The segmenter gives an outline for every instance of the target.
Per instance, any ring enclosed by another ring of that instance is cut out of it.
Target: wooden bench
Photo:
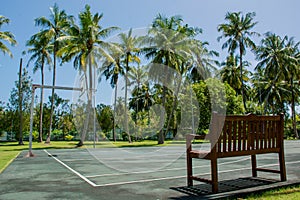
[[[286,181],[286,173],[284,155],[284,119],[283,114],[272,116],[260,116],[252,114],[246,115],[235,115],[223,116],[213,112],[210,128],[210,132],[205,138],[210,140],[210,151],[196,150],[192,149],[192,143],[194,139],[203,139],[203,136],[190,134],[186,137],[187,152],[186,150],[187,164],[187,180],[188,186],[193,186],[193,180],[195,180],[211,184],[213,193],[218,193],[218,173],[217,158],[251,155],[252,171],[252,176],[257,178],[257,171],[276,173],[280,174],[281,181]],[[279,170],[260,168],[257,167],[256,154],[265,154],[267,153],[278,153],[279,159]],[[192,159],[194,158],[211,160],[211,179],[207,179],[196,176],[193,175],[193,168]]]

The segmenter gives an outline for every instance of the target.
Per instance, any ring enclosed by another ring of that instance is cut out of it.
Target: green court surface
[[[57,150],[53,149],[33,151],[35,157],[26,157],[27,151],[23,151],[0,175],[0,200],[13,199],[114,199],[120,200],[127,199],[139,200],[154,199],[213,199],[266,189],[300,182],[300,141],[285,141],[285,153],[288,182],[279,182],[279,175],[260,172],[257,178],[251,178],[251,165],[249,156],[222,159],[218,160],[220,193],[215,195],[211,193],[209,185],[195,182],[195,187],[186,188],[186,172],[185,145],[173,145],[161,147],[103,148],[63,149]],[[258,155],[258,167],[267,166],[274,169],[278,169],[278,159],[276,154]],[[210,162],[205,160],[196,160],[194,164],[194,173],[210,177]]]

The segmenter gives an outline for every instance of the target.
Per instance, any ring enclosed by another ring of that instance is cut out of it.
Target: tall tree
[[[11,44],[12,45],[16,45],[17,43],[14,36],[11,32],[7,31],[0,31],[0,51],[2,51],[5,55],[6,53],[11,57],[13,57],[13,55],[9,49],[2,41],[5,41]],[[4,24],[9,24],[10,20],[4,16],[0,15],[0,30]]]
[[[122,66],[121,67],[120,58],[122,53],[120,50],[116,49],[110,49],[113,60],[109,59],[106,59],[103,64],[102,69],[102,75],[105,76],[106,80],[110,79],[110,84],[114,90],[114,97],[113,116],[113,140],[116,141],[116,122],[115,124],[116,118],[116,106],[117,98],[118,86],[119,76],[123,76],[124,74],[124,70]]]
[[[296,138],[299,139],[299,135],[297,130],[296,119],[296,108],[295,110],[296,104],[296,99],[299,99],[299,87],[295,87],[295,83],[299,83],[300,77],[300,67],[299,69],[300,63],[300,53],[299,48],[300,42],[295,43],[294,38],[287,39],[287,45],[286,43],[287,52],[286,62],[285,64],[287,68],[288,72],[286,75],[286,78],[289,82],[291,93],[292,93],[290,101],[291,103],[292,121],[293,127],[293,131]]]
[[[168,68],[172,68],[174,73],[175,72],[181,77],[187,70],[188,59],[192,56],[191,47],[194,41],[193,38],[202,31],[198,28],[189,27],[187,24],[183,24],[183,19],[179,16],[173,16],[169,18],[165,17],[159,14],[152,23],[152,27],[149,31],[149,36],[148,40],[149,46],[143,50],[146,54],[146,58],[153,58],[152,63],[160,64],[162,70],[157,70],[157,67],[153,68],[155,72],[150,68],[149,72],[152,77],[157,77],[165,83],[162,87],[162,106],[166,108],[166,104],[167,100],[166,98],[168,91],[167,85],[173,81],[174,75]],[[176,106],[169,112],[169,117],[167,121],[166,127],[166,131],[164,133],[163,129],[159,132],[158,143],[160,144],[164,143],[164,136],[168,131],[170,120]],[[176,104],[176,100],[178,92],[178,88],[180,88],[181,82],[181,78],[175,83],[172,84],[176,86],[175,93],[175,100],[172,104]]]
[[[240,73],[240,69],[238,66],[238,58],[236,55],[235,57],[233,53],[230,53],[230,56],[228,56],[225,62],[221,63],[222,68],[219,72],[219,75],[222,81],[222,82],[226,82],[235,90],[237,94],[241,94],[241,85]]]
[[[294,39],[286,36],[282,38],[275,34],[269,32],[265,34],[265,38],[261,40],[261,45],[257,48],[256,57],[259,62],[256,68],[259,70],[264,70],[266,77],[274,84],[272,85],[278,84],[282,85],[288,93],[283,100],[291,104],[293,127],[295,137],[299,137],[296,127],[296,121],[295,102],[299,92],[297,88],[294,83],[299,81],[299,48],[298,50],[299,43],[295,43]]]
[[[152,26],[149,31],[149,36],[147,39],[150,46],[143,50],[146,54],[146,58],[153,58],[151,63],[161,64],[168,67],[174,66],[177,60],[176,58],[174,42],[174,38],[176,38],[175,33],[179,26],[183,21],[180,16],[173,16],[169,18],[163,16],[163,15],[159,14],[152,22]],[[162,70],[156,70],[153,72],[150,67],[149,75],[154,77],[158,76],[164,79],[165,82],[169,81],[170,75]],[[161,104],[165,108],[166,106],[166,98],[168,91],[166,84],[162,86]],[[164,134],[165,134],[163,129],[161,129],[158,135],[158,144],[164,144]],[[163,110],[160,116],[163,116]],[[157,88],[159,91],[161,89]]]
[[[194,40],[192,45],[190,46],[192,55],[190,62],[191,62],[189,69],[188,75],[191,81],[195,83],[201,80],[205,80],[208,78],[212,77],[212,74],[217,71],[217,66],[219,66],[219,62],[218,61],[214,59],[214,57],[218,57],[219,55],[216,51],[212,51],[207,48],[208,44],[208,42],[203,42],[198,40]]]
[[[40,26],[44,28],[43,29],[40,34],[42,34],[50,40],[52,41],[53,45],[53,68],[52,87],[53,85],[52,91],[51,110],[50,125],[49,130],[45,144],[46,143],[50,143],[50,139],[52,128],[52,119],[54,108],[54,96],[55,88],[54,90],[56,79],[56,73],[57,53],[61,46],[57,38],[65,34],[66,31],[70,26],[73,17],[66,14],[65,10],[60,10],[57,4],[56,4],[52,7],[50,7],[50,13],[51,11],[49,18],[44,17],[40,17],[36,19],[35,20],[36,26]]]
[[[96,110],[97,108],[97,118],[102,131],[107,134],[108,133],[110,132],[113,127],[113,112],[110,106],[102,104],[98,105],[97,104]]]
[[[130,29],[127,34],[123,33],[119,34],[120,42],[120,46],[123,53],[121,57],[121,61],[124,65],[125,74],[124,78],[125,78],[125,100],[124,104],[125,108],[124,108],[127,112],[128,106],[127,102],[128,100],[128,86],[129,82],[128,77],[128,73],[132,67],[128,65],[131,63],[140,63],[140,59],[137,55],[137,54],[140,50],[139,46],[141,43],[142,39],[141,37],[133,36],[132,31],[132,29]],[[128,135],[128,139],[131,144],[131,138],[129,133],[128,124],[128,119],[126,114],[125,117],[125,131]]]
[[[86,117],[84,125],[82,132],[81,139],[78,144],[78,146],[82,146],[88,129],[88,123],[90,119],[90,115],[93,111],[92,107],[92,103],[93,89],[95,89],[94,81],[96,70],[97,65],[96,60],[97,57],[103,57],[112,61],[114,60],[109,54],[108,49],[114,46],[110,43],[104,41],[105,38],[109,36],[110,33],[119,28],[115,27],[103,28],[100,24],[103,14],[95,13],[97,14],[92,14],[89,5],[86,5],[84,11],[79,14],[79,25],[73,24],[69,30],[68,35],[60,37],[57,41],[64,41],[67,43],[60,50],[58,54],[62,56],[64,61],[69,61],[74,58],[74,67],[80,71],[84,73],[86,85],[87,93],[87,110]]]
[[[271,33],[266,33],[264,38],[262,39],[261,44],[257,47],[256,52],[256,59],[259,61],[255,69],[256,70],[264,74],[264,79],[260,80],[260,84],[265,84],[261,92],[261,96],[263,100],[271,105],[272,111],[274,113],[278,112],[278,109],[275,108],[275,105],[283,105],[286,99],[290,92],[287,88],[285,81],[284,83],[285,78],[285,74],[288,74],[288,69],[285,68],[285,59],[287,51],[286,44],[286,38],[283,39],[279,36],[275,34]],[[267,106],[267,104],[264,105]]]
[[[242,95],[242,81],[248,82],[249,80],[249,76],[250,72],[246,69],[243,70],[243,75],[241,78],[240,71],[241,69],[238,63],[239,63],[239,57],[234,55],[232,52],[227,58],[225,62],[221,63],[221,69],[218,73],[218,74],[223,82],[227,82],[236,92],[236,95]],[[249,63],[246,61],[244,61],[242,65],[243,65],[243,67],[249,66]],[[247,93],[244,95],[248,95]]]
[[[134,108],[136,116],[135,121],[137,124],[137,115],[140,110],[144,108],[143,107],[139,107],[139,102],[141,93],[143,90],[142,85],[143,87],[143,84],[147,85],[147,79],[148,75],[147,68],[144,66],[137,66],[139,67],[134,68],[136,67],[131,68],[131,72],[130,70],[128,74],[129,84],[128,84],[131,88],[133,85],[133,89],[132,96],[134,93],[136,94],[135,103],[131,103],[131,104],[135,104],[136,107]]]
[[[250,30],[258,23],[253,21],[253,17],[254,18],[256,14],[254,12],[244,15],[240,12],[231,12],[233,13],[228,12],[225,17],[226,23],[218,25],[218,32],[222,32],[222,36],[218,37],[218,42],[223,38],[228,38],[222,46],[222,49],[228,48],[228,52],[233,53],[238,49],[239,53],[239,59],[240,65],[239,63],[240,69],[241,89],[245,111],[247,111],[246,103],[245,92],[243,77],[243,57],[246,53],[246,48],[255,49],[256,47],[255,43],[251,40],[251,36],[260,35],[256,32]]]
[[[20,119],[16,118],[13,117],[14,128],[19,127],[18,125],[24,124],[23,128],[22,126],[22,131],[17,136],[20,145],[21,144],[23,143],[23,134],[24,130],[28,130],[29,126],[29,115],[31,99],[31,88],[32,80],[27,71],[26,68],[23,68],[21,77],[21,84],[19,84],[19,80],[15,81],[15,88],[12,89],[11,94],[9,100],[8,108],[14,113],[11,114],[18,116],[20,111],[19,109],[19,105],[20,101],[21,100],[23,117],[21,120],[23,120],[23,122],[20,121]],[[20,94],[19,96],[19,91],[23,92],[21,96]],[[19,85],[21,85],[21,89],[19,90]],[[16,129],[15,129],[12,131],[20,131]],[[21,99],[20,100],[20,96],[23,98]]]
[[[30,38],[30,40],[28,40],[26,45],[29,46],[28,53],[32,54],[28,61],[27,68],[31,62],[34,62],[33,69],[34,73],[40,70],[41,74],[41,85],[44,86],[44,68],[45,64],[49,66],[52,64],[51,54],[52,50],[53,49],[51,43],[50,45],[51,40],[47,37],[41,33],[37,33]],[[38,141],[41,142],[43,141],[43,105],[44,91],[43,87],[39,89],[41,90],[40,97],[40,103],[39,130],[39,134]]]

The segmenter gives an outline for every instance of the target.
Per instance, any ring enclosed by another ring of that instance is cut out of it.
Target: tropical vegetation
[[[229,51],[225,60],[220,60],[218,52],[211,50],[208,42],[200,40],[202,29],[185,23],[183,18],[177,15],[169,17],[159,14],[155,17],[146,33],[141,36],[132,29],[119,33],[116,41],[105,40],[114,32],[119,30],[117,26],[103,27],[102,23],[103,13],[92,13],[89,4],[78,14],[78,18],[69,15],[55,4],[51,9],[49,18],[43,16],[35,19],[36,26],[41,28],[27,40],[27,52],[30,56],[26,66],[34,71],[41,71],[41,86],[45,85],[44,76],[46,65],[52,72],[52,86],[56,86],[56,66],[59,60],[61,65],[72,62],[75,69],[81,74],[84,96],[76,103],[58,96],[53,87],[49,101],[45,103],[43,89],[40,94],[40,102],[34,107],[33,130],[34,139],[40,142],[54,140],[78,140],[78,146],[82,146],[85,140],[125,140],[131,142],[146,139],[157,140],[158,144],[163,144],[166,139],[183,139],[185,131],[200,134],[207,134],[211,112],[220,111],[229,114],[242,114],[250,112],[258,114],[271,114],[284,113],[286,118],[285,131],[287,138],[299,138],[299,114],[296,109],[300,100],[299,42],[290,36],[281,36],[274,33],[256,33],[255,13],[229,12],[225,15],[225,22],[216,27],[220,35],[218,41],[225,40],[221,47]],[[0,102],[0,130],[2,135],[12,140],[21,138],[28,139],[30,109],[29,104],[31,95],[30,88],[32,81],[24,68],[22,82],[25,87],[20,89],[24,97],[22,102],[24,115],[23,137],[16,133],[21,123],[18,117],[18,87],[13,88],[9,102]],[[96,104],[93,98],[96,85],[108,80],[115,92],[113,105]],[[8,18],[0,15],[0,51],[12,56],[11,51],[2,41],[15,45],[16,40],[10,31],[1,31],[3,24],[10,23]],[[250,66],[254,64],[246,60],[246,53],[252,51],[258,64],[251,71]],[[125,81],[124,87],[120,87],[121,80]],[[118,91],[124,92],[124,98],[119,95]]]

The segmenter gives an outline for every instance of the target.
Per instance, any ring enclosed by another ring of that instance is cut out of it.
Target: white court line
[[[122,182],[110,183],[97,185],[94,187],[99,187],[112,186],[128,184],[141,183],[151,182],[155,181],[166,180],[175,179],[186,178],[186,175],[182,176],[168,177],[166,177],[150,179],[146,179],[142,180],[130,181]],[[252,167],[246,167],[248,168],[243,168],[228,170],[218,171],[218,173],[225,173],[239,171],[252,169]],[[265,165],[259,166],[259,168],[264,167],[276,166],[280,164],[267,164],[269,165]],[[196,174],[196,176],[200,176],[209,175],[211,174],[210,172],[208,173]],[[300,161],[296,161],[287,163],[285,164],[293,164],[300,163]]]
[[[143,174],[157,172],[172,171],[185,170],[186,168],[187,167],[183,167],[179,168],[172,168],[168,169],[154,170],[142,171],[134,172],[116,173],[107,174],[95,175],[85,176],[88,178],[92,178],[108,176],[118,176],[122,175],[137,174]],[[230,164],[243,161],[250,159],[251,158],[244,158],[235,161],[227,162],[220,163],[218,166],[223,165]],[[210,165],[202,165],[200,166],[194,166],[193,169],[201,168],[206,167],[210,167]]]
[[[143,158],[148,159],[150,156],[150,158],[155,157],[164,157],[169,156],[167,157],[174,156],[175,159],[176,158],[179,158],[183,156],[184,154],[185,156],[185,152],[183,152],[177,155],[175,153],[175,156],[174,155],[174,152],[173,154],[169,153],[165,154],[155,154],[151,155],[143,154],[144,155],[136,154],[137,155],[131,154],[125,154],[123,155],[119,153],[117,156],[117,158],[111,157],[113,156],[106,157],[102,155],[100,156],[91,152],[90,153],[91,155],[97,159],[106,160],[117,160],[115,159],[119,158],[123,159],[126,155],[126,157],[130,156],[130,158]]]
[[[67,165],[61,161],[57,158],[52,156],[47,150],[44,150],[46,153],[62,165],[78,176],[82,179],[89,184],[94,187],[99,187],[112,186],[128,184],[139,183],[151,182],[155,181],[166,180],[175,179],[186,178],[186,175],[181,176],[167,177],[158,178],[150,179],[137,180],[133,181],[119,182],[113,183],[99,184],[101,185],[96,184],[88,179],[89,178],[82,175],[78,172]],[[237,171],[248,170],[252,168],[250,167],[246,167],[248,168],[240,168],[236,169],[219,171],[218,173],[225,173]],[[280,164],[267,164],[269,165],[265,165],[259,166],[259,168],[264,167],[277,166]],[[293,164],[300,163],[300,161],[295,161],[293,162],[286,162],[286,166],[288,164]],[[208,173],[196,174],[196,176],[210,175],[211,174],[209,171]],[[232,162],[236,162],[238,161],[234,161]]]
[[[89,184],[94,187],[98,186],[97,185],[88,179],[84,176],[82,175],[78,172],[73,169],[61,161],[57,158],[52,156],[52,154],[51,154],[46,150],[44,150],[46,153],[62,165],[78,176]]]
[[[68,162],[81,161],[95,161],[95,159],[63,159],[64,162]]]

